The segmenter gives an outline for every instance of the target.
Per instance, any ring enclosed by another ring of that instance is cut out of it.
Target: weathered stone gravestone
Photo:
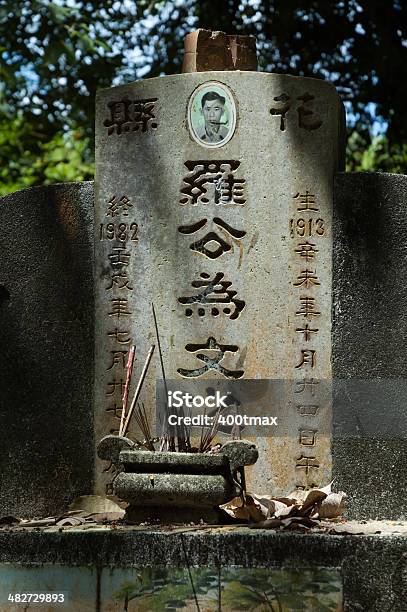
[[[341,104],[333,86],[320,80],[246,71],[209,71],[161,77],[100,91],[97,98],[96,128],[95,277],[96,320],[95,439],[118,430],[129,346],[136,344],[138,359],[135,375],[139,375],[144,359],[155,337],[151,307],[153,301],[157,312],[167,378],[176,380],[215,379],[279,379],[285,381],[286,421],[275,439],[257,438],[260,457],[250,476],[251,489],[284,493],[294,488],[327,483],[331,473],[330,431],[331,405],[329,389],[320,383],[331,380],[332,209],[334,176],[340,155]],[[162,373],[152,366],[146,382],[145,399],[152,419],[155,408],[155,381]],[[97,459],[96,480],[98,493],[111,492],[112,471]]]

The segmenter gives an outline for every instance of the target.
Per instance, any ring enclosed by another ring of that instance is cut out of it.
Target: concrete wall
[[[407,493],[405,485],[405,462],[407,454],[407,235],[407,176],[380,173],[337,174],[335,186],[333,274],[334,284],[333,327],[333,371],[336,381],[334,389],[334,434],[333,452],[336,486],[349,493],[349,515],[361,518],[407,518]]]
[[[0,199],[0,377],[0,514],[45,515],[60,511],[75,496],[90,492],[92,473],[92,430],[93,290],[92,268],[93,250],[93,183],[73,183],[27,189]]]

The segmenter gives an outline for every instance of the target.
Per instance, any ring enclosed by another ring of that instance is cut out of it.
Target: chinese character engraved
[[[108,256],[110,261],[111,266],[115,268],[121,268],[129,265],[131,253],[122,247],[115,247],[112,251]]]
[[[319,114],[315,113],[312,108],[315,97],[307,92],[297,99],[303,102],[297,109],[298,115],[298,123],[299,127],[309,131],[315,130],[322,126],[322,121]]]
[[[325,282],[319,269],[317,273],[320,246],[325,234],[325,222],[321,215],[319,202],[314,190],[301,188],[292,197],[292,205],[295,205],[295,213],[289,222],[290,236],[297,241],[293,244],[293,254],[297,256],[295,276],[292,281],[292,287],[298,289],[300,304],[294,312],[297,317],[303,317],[303,323],[294,325],[293,331],[295,338],[294,343],[300,343],[298,355],[292,365],[296,372],[316,376],[316,369],[324,361],[312,345],[324,322],[316,318],[323,316],[317,303],[321,285]],[[301,450],[312,449],[312,457],[302,454],[295,459],[295,470],[303,470],[307,477],[307,485],[311,485],[308,478],[320,468],[320,461],[318,455],[318,441],[317,437],[320,406],[320,392],[319,381],[313,377],[295,381],[294,394],[304,394],[296,397],[300,402],[295,402],[299,420],[303,422],[299,430],[298,444]],[[308,130],[318,129],[322,124],[320,117],[314,112],[312,106],[315,97],[306,93],[296,99],[302,103],[297,107],[299,127]],[[312,425],[304,424],[304,417],[311,420]],[[319,326],[315,325],[315,321],[320,321]]]
[[[116,134],[120,135],[126,133],[139,131],[144,133],[153,130],[157,129],[158,126],[154,112],[157,98],[142,99],[133,101],[126,97],[121,100],[109,102],[107,106],[110,114],[103,124],[107,129],[108,135]]]
[[[120,272],[122,273],[115,274],[111,277],[110,282],[108,286],[105,287],[106,291],[111,290],[117,289],[118,290],[122,290],[126,289],[133,292],[133,286],[131,285],[126,273]]]
[[[305,193],[302,194],[298,192],[293,198],[298,200],[297,205],[297,212],[310,211],[319,211],[315,204],[315,195],[310,193],[306,189]]]
[[[131,338],[128,331],[120,330],[119,331],[116,327],[112,332],[107,332],[107,336],[114,339],[118,344],[128,344],[131,342]]]
[[[237,177],[233,174],[240,165],[240,162],[235,160],[228,161],[224,161],[188,161],[184,164],[189,170],[188,174],[184,177],[181,192],[180,204],[185,205],[189,204],[195,206],[212,202],[216,205],[244,205],[246,201],[244,197],[244,188],[246,181]]]
[[[128,304],[128,300],[123,298],[112,298],[111,303],[110,312],[107,314],[110,316],[119,318],[123,316],[128,316],[132,314],[128,309],[129,308]]]
[[[298,287],[312,288],[313,285],[317,286],[321,284],[319,281],[315,271],[310,270],[307,268],[301,271],[297,278],[297,281],[292,284]]]
[[[320,316],[321,314],[317,309],[316,311],[315,299],[314,297],[306,296],[301,296],[300,299],[301,304],[300,308],[296,312],[296,316],[303,316],[306,318]]]
[[[121,378],[117,381],[114,377],[113,380],[107,383],[108,389],[106,392],[106,396],[111,396],[115,394],[117,391],[120,395],[120,397],[122,397],[125,387],[125,381]]]
[[[188,297],[181,297],[177,299],[179,303],[186,306],[185,315],[189,317],[193,315],[193,310],[191,306],[198,305],[197,314],[202,317],[206,314],[206,307],[209,307],[212,316],[219,316],[220,310],[232,320],[237,319],[245,306],[245,302],[236,298],[237,292],[231,289],[232,282],[224,280],[224,274],[219,272],[211,279],[209,274],[205,273],[200,273],[200,280],[196,280],[191,283],[193,287],[200,290],[195,295]]]
[[[299,432],[299,444],[303,446],[315,446],[316,440],[316,435],[319,431],[315,429],[300,429]]]
[[[300,457],[297,458],[296,463],[296,468],[300,469],[304,469],[306,474],[308,475],[311,468],[315,469],[319,469],[320,466],[315,456],[311,457],[305,456],[301,454]]]
[[[244,375],[244,370],[230,370],[222,366],[220,363],[225,357],[225,353],[230,352],[235,353],[239,351],[239,347],[235,345],[223,345],[218,343],[215,338],[209,337],[206,343],[202,344],[186,344],[185,349],[191,353],[197,353],[196,358],[203,362],[205,365],[199,368],[189,370],[180,367],[176,372],[185,377],[198,377],[212,370],[217,371],[225,377],[231,379],[239,379]],[[197,351],[204,351],[209,353],[209,355],[204,354]]]
[[[117,365],[122,368],[124,369],[126,367],[126,363],[125,359],[127,354],[127,351],[110,351],[111,356],[110,361],[111,362],[107,370],[108,371],[112,369]]]
[[[315,259],[315,254],[320,250],[318,249],[317,249],[315,244],[307,241],[301,243],[300,242],[295,250],[295,251],[299,256],[304,258],[307,262],[310,260]]]
[[[295,384],[296,388],[294,392],[300,394],[301,394],[309,390],[312,396],[314,396],[315,390],[315,388],[319,385],[319,381],[316,380],[312,378],[309,379],[305,378],[302,380],[296,381]]]
[[[118,215],[122,214],[127,217],[129,209],[133,207],[133,205],[128,197],[124,195],[120,198],[114,194],[110,200],[109,199],[106,215],[114,217]]]
[[[308,366],[312,368],[314,368],[316,364],[316,351],[314,350],[304,349],[302,350],[301,351],[301,359],[299,363],[296,367],[296,369],[302,368]]]
[[[278,102],[275,106],[270,109],[270,114],[274,116],[280,116],[280,130],[285,131],[286,114],[290,110],[291,106],[290,97],[284,93],[280,95],[273,98],[274,102]]]
[[[312,334],[314,334],[318,333],[319,329],[314,329],[309,327],[308,323],[301,328],[296,328],[295,332],[304,334],[303,335],[303,339],[307,342],[311,340]]]
[[[202,239],[190,244],[190,249],[204,255],[210,259],[216,259],[223,254],[228,252],[232,249],[232,245],[221,237],[215,231],[209,231]],[[223,233],[227,240],[238,241],[246,235],[245,231],[239,230],[232,227],[221,219],[214,217],[213,222]],[[197,233],[207,225],[208,219],[201,219],[201,220],[188,226],[179,226],[178,232],[185,235],[189,235]]]
[[[106,414],[107,413],[112,413],[113,417],[120,420],[121,418],[123,407],[122,405],[118,405],[115,401],[112,405],[105,409]]]
[[[297,405],[297,410],[300,416],[307,417],[316,417],[319,411],[319,405],[315,404],[300,404],[302,405]]]
[[[296,107],[298,116],[298,127],[310,131],[315,130],[322,126],[323,122],[319,114],[314,111],[313,108],[314,96],[306,92],[302,95],[296,98],[297,103]],[[270,110],[271,116],[280,116],[280,130],[285,132],[286,126],[287,114],[288,114],[293,105],[292,99],[287,93],[282,93],[282,94],[273,98],[274,103]]]

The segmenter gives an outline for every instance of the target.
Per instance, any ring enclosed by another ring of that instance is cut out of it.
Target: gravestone
[[[329,386],[320,383],[331,380],[332,207],[334,174],[341,156],[341,103],[333,86],[320,80],[229,69],[199,72],[150,79],[98,92],[96,108],[95,249],[95,439],[118,431],[129,346],[136,344],[135,379],[139,376],[146,355],[155,338],[151,304],[156,308],[166,375],[171,380],[248,379],[279,379],[285,381],[286,426],[273,439],[256,438],[261,456],[249,476],[251,489],[284,493],[294,488],[325,484],[331,476],[330,426],[332,411]],[[162,377],[156,362],[148,372],[144,392],[146,408],[153,423],[155,408],[155,380]],[[96,460],[96,492],[110,493],[114,467]]]

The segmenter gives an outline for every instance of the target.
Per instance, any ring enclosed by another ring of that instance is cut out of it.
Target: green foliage
[[[179,72],[183,54],[183,38],[187,32],[198,27],[255,35],[258,42],[259,63],[262,70],[331,79],[352,111],[350,116],[361,135],[362,143],[355,136],[349,146],[348,165],[351,169],[403,169],[407,139],[407,114],[404,109],[407,92],[407,79],[402,78],[407,62],[407,4],[397,0],[274,0],[266,2],[247,0],[131,0],[124,2],[113,0],[0,0],[0,126],[1,194],[28,186],[56,180],[75,180],[90,176],[93,151],[95,94],[98,89],[144,77]],[[370,133],[376,115],[383,118],[388,127],[389,144],[385,139],[370,141],[363,135]]]
[[[354,172],[373,171],[379,171],[393,173],[407,174],[407,143],[390,143],[388,138],[384,135],[371,138],[369,135],[365,135],[361,132],[353,131],[348,139],[346,166],[346,170]]]
[[[48,184],[56,182],[84,180],[92,180],[94,175],[94,166],[90,154],[91,149],[90,140],[80,129],[54,135],[50,140],[43,142],[38,138],[42,135],[37,133],[34,126],[26,123],[20,114],[15,119],[0,121],[0,195],[5,195],[14,191],[39,184]],[[31,149],[30,144],[34,145]]]

